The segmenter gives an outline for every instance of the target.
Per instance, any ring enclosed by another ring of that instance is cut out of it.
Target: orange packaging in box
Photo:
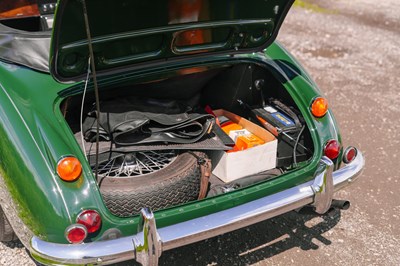
[[[242,150],[264,144],[265,142],[258,137],[253,134],[250,134],[246,135],[242,135],[237,138],[236,143],[240,150]]]
[[[230,131],[236,130],[240,130],[244,128],[236,123],[229,123],[229,122],[225,124],[221,127],[224,132],[229,135]]]
[[[226,151],[229,152],[235,152],[240,151],[260,145],[264,144],[265,142],[257,136],[246,129],[242,129],[238,130],[232,130],[229,132],[229,136],[235,141],[235,145],[232,150]]]
[[[223,131],[227,134],[235,141],[235,145],[232,150],[226,151],[229,152],[234,152],[243,150],[264,144],[265,142],[261,139],[247,130],[245,129],[240,125],[229,120],[228,121],[222,124],[221,127]]]

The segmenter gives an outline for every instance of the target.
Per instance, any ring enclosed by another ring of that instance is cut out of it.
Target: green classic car
[[[334,192],[353,182],[364,167],[363,155],[354,147],[343,147],[337,125],[326,100],[303,68],[274,38],[294,0],[165,0],[145,1],[123,0],[75,0],[27,1],[1,1],[0,17],[0,241],[9,241],[18,237],[36,261],[47,265],[78,264],[108,264],[133,259],[145,265],[155,265],[164,251],[222,234],[306,206],[312,206],[317,214],[323,214],[332,208],[347,208],[350,202],[333,200]]]

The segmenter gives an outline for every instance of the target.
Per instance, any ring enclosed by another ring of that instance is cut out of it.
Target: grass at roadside
[[[319,13],[329,13],[329,14],[333,13],[337,13],[337,11],[325,8],[313,2],[315,2],[316,1],[304,0],[297,0],[294,2],[294,6],[304,8],[311,11]]]

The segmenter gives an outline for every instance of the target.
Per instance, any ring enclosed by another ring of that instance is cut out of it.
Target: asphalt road
[[[160,265],[363,265],[400,265],[400,176],[398,168],[400,157],[398,151],[400,144],[400,3],[396,0],[377,1],[371,0],[343,0],[321,1],[307,1],[304,7],[294,7],[289,13],[278,38],[299,60],[306,68],[328,98],[332,109],[340,126],[344,144],[358,146],[365,155],[367,162],[365,169],[358,182],[338,193],[335,198],[351,200],[352,207],[346,211],[337,211],[321,217],[308,213],[299,214],[292,212],[228,234],[163,253]],[[0,265],[35,265],[19,242],[8,244],[0,243]]]

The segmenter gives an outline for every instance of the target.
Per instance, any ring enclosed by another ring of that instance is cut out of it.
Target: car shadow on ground
[[[334,227],[340,221],[341,215],[341,211],[337,209],[333,209],[329,213],[322,216],[318,215],[308,209],[304,209],[299,212],[291,212],[223,235],[182,247],[176,249],[163,252],[158,265],[249,265],[269,258],[293,248],[299,248],[303,250],[317,249],[322,245],[330,245],[331,241],[322,235]],[[139,265],[132,261],[117,264],[118,266],[129,265]]]

